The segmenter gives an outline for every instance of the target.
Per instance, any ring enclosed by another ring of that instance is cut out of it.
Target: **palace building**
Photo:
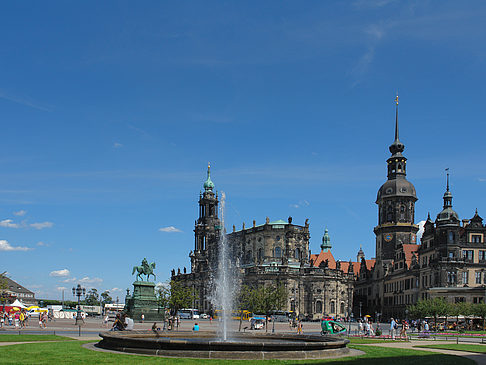
[[[376,262],[372,268],[364,265],[356,281],[354,302],[355,308],[359,305],[364,312],[377,315],[384,319],[392,317],[405,318],[407,314],[407,307],[421,299],[441,297],[451,302],[464,302],[478,303],[484,300],[486,284],[486,228],[477,212],[473,218],[460,221],[458,215],[452,208],[452,194],[449,188],[449,173],[447,173],[446,191],[443,197],[443,209],[438,214],[434,223],[428,215],[420,245],[417,241],[418,226],[414,222],[414,210],[417,199],[415,188],[406,178],[407,159],[403,156],[404,146],[399,140],[398,117],[398,97],[396,98],[395,140],[389,148],[392,155],[387,161],[387,180],[379,189],[376,202],[378,206],[378,225],[373,229],[376,236]]]

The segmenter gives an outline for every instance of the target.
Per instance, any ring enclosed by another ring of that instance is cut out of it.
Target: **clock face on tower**
[[[390,242],[393,238],[393,234],[387,234],[384,236],[384,240],[387,242]]]
[[[412,243],[416,243],[416,235],[414,234],[412,234],[411,241]]]

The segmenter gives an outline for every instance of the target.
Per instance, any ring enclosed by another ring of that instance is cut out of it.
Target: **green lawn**
[[[349,357],[341,359],[325,360],[280,361],[276,360],[260,361],[242,361],[187,359],[173,359],[143,356],[107,353],[89,350],[82,347],[83,341],[65,341],[63,342],[39,343],[23,344],[0,347],[0,364],[84,364],[150,364],[154,363],[173,364],[196,365],[222,364],[247,365],[256,363],[265,364],[313,364],[330,363],[342,365],[407,365],[414,364],[433,365],[437,364],[446,365],[471,365],[475,363],[470,360],[460,357],[416,350],[410,350],[353,345],[352,347],[367,353],[361,357]]]
[[[486,353],[486,345],[476,344],[437,344],[433,345],[429,345],[417,346],[414,347],[427,348],[434,348],[450,350],[463,351],[481,353]]]
[[[63,341],[72,340],[71,338],[63,337],[64,336],[50,335],[35,335],[23,334],[19,335],[11,334],[0,334],[0,342],[15,342],[38,341]]]

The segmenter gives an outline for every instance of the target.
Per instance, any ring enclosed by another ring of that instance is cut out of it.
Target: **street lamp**
[[[72,287],[73,296],[77,296],[78,299],[78,303],[76,317],[75,325],[79,326],[78,331],[79,329],[79,337],[81,334],[80,335],[81,330],[81,326],[80,321],[82,321],[80,304],[80,300],[81,296],[85,296],[86,294],[86,289],[80,286],[82,285],[78,284],[77,287]]]

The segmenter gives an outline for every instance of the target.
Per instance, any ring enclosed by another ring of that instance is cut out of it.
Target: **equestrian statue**
[[[137,273],[136,279],[140,278],[140,281],[143,281],[142,275],[146,275],[148,281],[151,274],[154,278],[155,281],[156,279],[156,275],[154,274],[154,270],[156,266],[155,262],[152,262],[150,265],[145,257],[140,266],[135,266],[133,267],[132,276],[136,271]]]

